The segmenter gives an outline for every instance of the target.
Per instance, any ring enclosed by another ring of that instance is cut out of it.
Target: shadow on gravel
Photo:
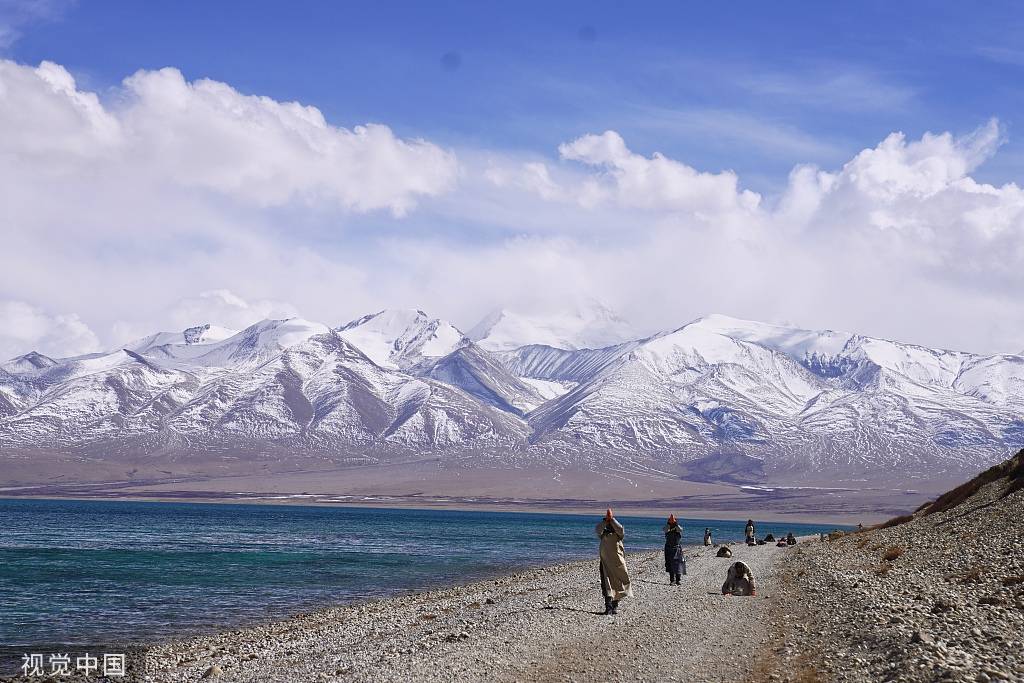
[[[997,501],[990,501],[992,502],[985,503],[970,509],[958,515],[948,517],[948,518],[939,522],[935,525],[936,527],[945,525],[974,513],[980,510],[993,506]]]
[[[585,614],[604,616],[604,611],[593,611],[563,606],[550,606],[543,609],[550,610],[558,610],[574,612]]]

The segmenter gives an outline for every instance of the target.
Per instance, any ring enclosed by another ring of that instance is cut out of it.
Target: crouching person
[[[605,602],[605,614],[617,614],[618,603],[622,598],[631,596],[630,579],[625,561],[623,544],[624,528],[613,516],[609,507],[604,518],[596,526],[595,530],[600,540],[599,552],[600,556],[600,574],[603,594]]]
[[[754,578],[750,569],[745,563],[738,561],[729,566],[726,580],[722,587],[722,595],[756,596],[756,588]]]

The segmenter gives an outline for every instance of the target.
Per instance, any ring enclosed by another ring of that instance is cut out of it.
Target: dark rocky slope
[[[927,504],[912,514],[863,531],[833,535],[829,540],[815,541],[798,547],[786,565],[789,582],[773,606],[781,622],[790,623],[764,664],[764,678],[771,680],[830,681],[1024,681],[1024,455],[1024,451]]]

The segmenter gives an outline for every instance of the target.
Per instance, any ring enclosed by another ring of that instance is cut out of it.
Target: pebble
[[[212,653],[214,647],[239,654],[219,663],[218,681],[274,683],[343,679],[372,683],[408,682],[578,680],[637,681],[685,680],[701,683],[731,679],[753,679],[759,659],[748,652],[772,652],[776,645],[775,634],[806,621],[775,594],[776,568],[791,551],[769,547],[737,547],[735,557],[749,563],[770,601],[741,598],[723,599],[719,590],[730,561],[711,557],[692,561],[681,587],[668,587],[661,552],[628,553],[634,595],[621,601],[617,617],[605,616],[593,559],[520,572],[500,579],[321,610],[282,621],[210,636],[157,645],[150,650],[151,683],[194,683],[203,669],[176,666],[177,659]],[[718,643],[722,652],[712,659],[706,656],[708,642]],[[664,657],[666,633],[672,636],[673,657]],[[600,642],[615,643],[604,650],[578,644]]]
[[[841,683],[953,681],[1024,681],[1024,647],[1016,646],[1024,629],[1024,610],[1017,607],[1024,597],[1001,593],[1005,576],[1024,576],[1024,556],[1019,547],[1024,537],[1024,490],[1004,498],[1000,482],[986,486],[962,506],[893,527],[842,536],[831,541],[804,543],[781,570],[792,578],[782,592],[783,599],[806,606],[802,628],[793,628],[782,640],[795,642],[775,657],[780,680],[819,679]],[[904,551],[898,561],[878,572],[880,550],[897,546]],[[816,674],[792,670],[796,665],[810,668]],[[981,576],[977,582],[960,580],[965,576]]]
[[[918,643],[928,645],[933,644],[934,640],[930,635],[924,632],[919,631],[915,631],[911,638],[911,643]]]

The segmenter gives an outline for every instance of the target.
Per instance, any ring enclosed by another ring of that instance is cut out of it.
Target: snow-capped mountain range
[[[630,340],[634,334],[629,324],[603,303],[592,301],[568,313],[543,316],[527,316],[503,309],[489,315],[469,331],[468,337],[488,351],[511,351],[526,345],[542,345],[568,350],[603,348]]]
[[[605,308],[589,313],[536,319],[506,311],[490,315],[468,334],[421,311],[387,310],[334,326],[297,319],[261,321],[239,332],[206,324],[173,333],[157,333],[106,353],[57,360],[32,351],[0,365],[0,450],[88,453],[92,457],[186,457],[195,453],[259,457],[281,451],[339,460],[361,458],[379,462],[424,455],[511,459],[584,466],[612,464],[627,459],[687,478],[741,482],[883,482],[976,471],[1024,445],[1024,357],[944,351],[853,334],[798,329],[711,315],[650,337],[633,339],[627,324]]]

